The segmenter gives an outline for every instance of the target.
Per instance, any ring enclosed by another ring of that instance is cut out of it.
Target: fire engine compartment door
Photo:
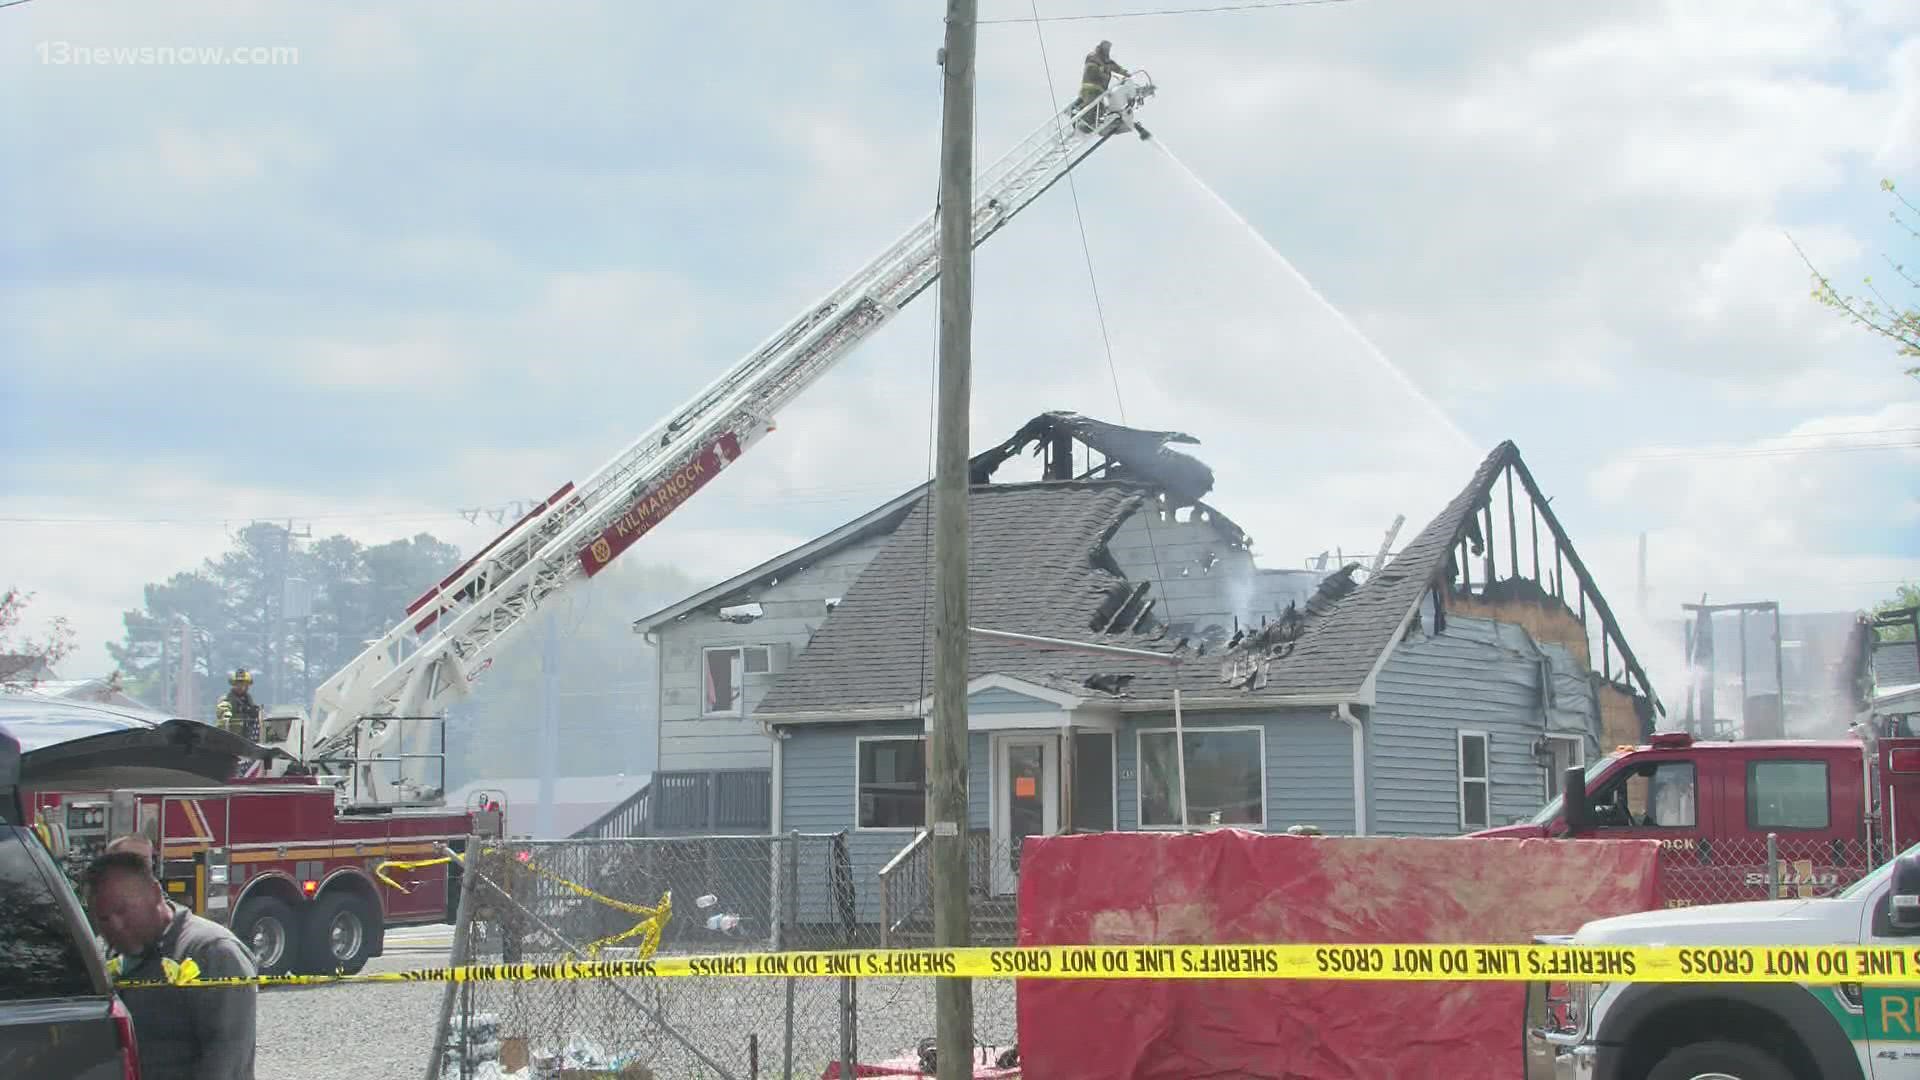
[[[1737,847],[1739,858],[1726,861],[1737,868],[1739,891],[1728,900],[1767,900],[1772,889],[1767,855],[1768,835],[1774,835],[1780,896],[1784,898],[1813,898],[1831,896],[1870,869],[1861,835],[1861,777],[1858,763],[1833,761],[1832,755],[1788,747],[1772,747],[1719,756],[1723,774],[1723,832],[1727,835],[1730,855]]]

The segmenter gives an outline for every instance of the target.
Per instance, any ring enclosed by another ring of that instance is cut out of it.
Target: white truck
[[[1528,988],[1525,1037],[1528,1080],[1842,1080],[1920,1080],[1920,978],[1912,986],[1808,985],[1793,983],[1533,983]],[[1568,935],[1537,937],[1540,944],[1671,946],[1913,946],[1920,943],[1920,844],[1831,897],[1674,908],[1597,920]]]

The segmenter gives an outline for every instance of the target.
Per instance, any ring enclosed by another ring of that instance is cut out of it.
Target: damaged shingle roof
[[[1091,623],[1126,579],[1096,565],[1093,555],[1146,496],[1142,488],[1120,482],[1062,482],[977,486],[970,495],[969,612],[971,624],[1081,640],[1093,638]],[[842,602],[759,705],[759,715],[905,705],[922,699],[931,680],[932,558],[931,503],[922,499],[844,595]],[[1001,670],[1065,689],[1046,669],[1054,656],[988,643],[974,643],[971,675]],[[1101,641],[1141,645],[1142,635],[1102,635]]]
[[[1046,482],[1037,484],[975,487],[970,495],[969,622],[978,627],[1171,652],[1178,647],[1158,624],[1129,635],[1095,634],[1090,626],[1124,580],[1098,565],[1103,543],[1146,498],[1142,489],[1117,482]],[[1201,655],[1188,650],[1178,674],[1183,695],[1193,707],[1229,699],[1354,699],[1424,593],[1446,573],[1453,550],[1472,523],[1495,477],[1519,455],[1509,441],[1491,452],[1459,495],[1379,573],[1341,597],[1338,588],[1324,590],[1290,645],[1250,658],[1247,649]],[[764,717],[892,708],[909,711],[931,690],[930,506],[923,501],[895,531],[835,612],[755,711]],[[1175,669],[1164,664],[976,640],[970,643],[969,678],[997,672],[1093,698],[1110,698],[1114,686],[1136,703],[1168,700]],[[1227,683],[1222,661],[1249,658],[1264,667],[1264,678]]]

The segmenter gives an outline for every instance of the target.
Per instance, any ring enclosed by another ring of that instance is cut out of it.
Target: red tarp
[[[1029,838],[1023,845],[1019,895],[1019,944],[1068,945],[1311,943],[1529,943],[1534,933],[1566,933],[1595,918],[1656,907],[1658,842],[1302,837],[1221,830],[1191,835],[1128,833]],[[1276,981],[1021,980],[1017,989],[1019,1046],[1026,1074],[1056,1080],[1190,1080],[1201,1077],[1444,1079],[1522,1077],[1524,984]]]

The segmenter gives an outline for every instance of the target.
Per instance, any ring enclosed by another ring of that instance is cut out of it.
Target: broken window
[[[901,828],[922,828],[926,819],[927,773],[927,745],[924,737],[861,739],[857,741],[858,827],[864,829]]]
[[[769,647],[762,645],[709,648],[703,651],[704,686],[703,715],[736,716],[743,715],[743,675],[767,673],[771,668]]]
[[[1204,728],[1184,732],[1187,816],[1189,827],[1243,825],[1264,828],[1266,817],[1264,803],[1264,730],[1260,728]],[[1139,823],[1142,828],[1177,828],[1181,825],[1178,798],[1180,776],[1176,761],[1176,732],[1169,730],[1142,731],[1139,736]]]

